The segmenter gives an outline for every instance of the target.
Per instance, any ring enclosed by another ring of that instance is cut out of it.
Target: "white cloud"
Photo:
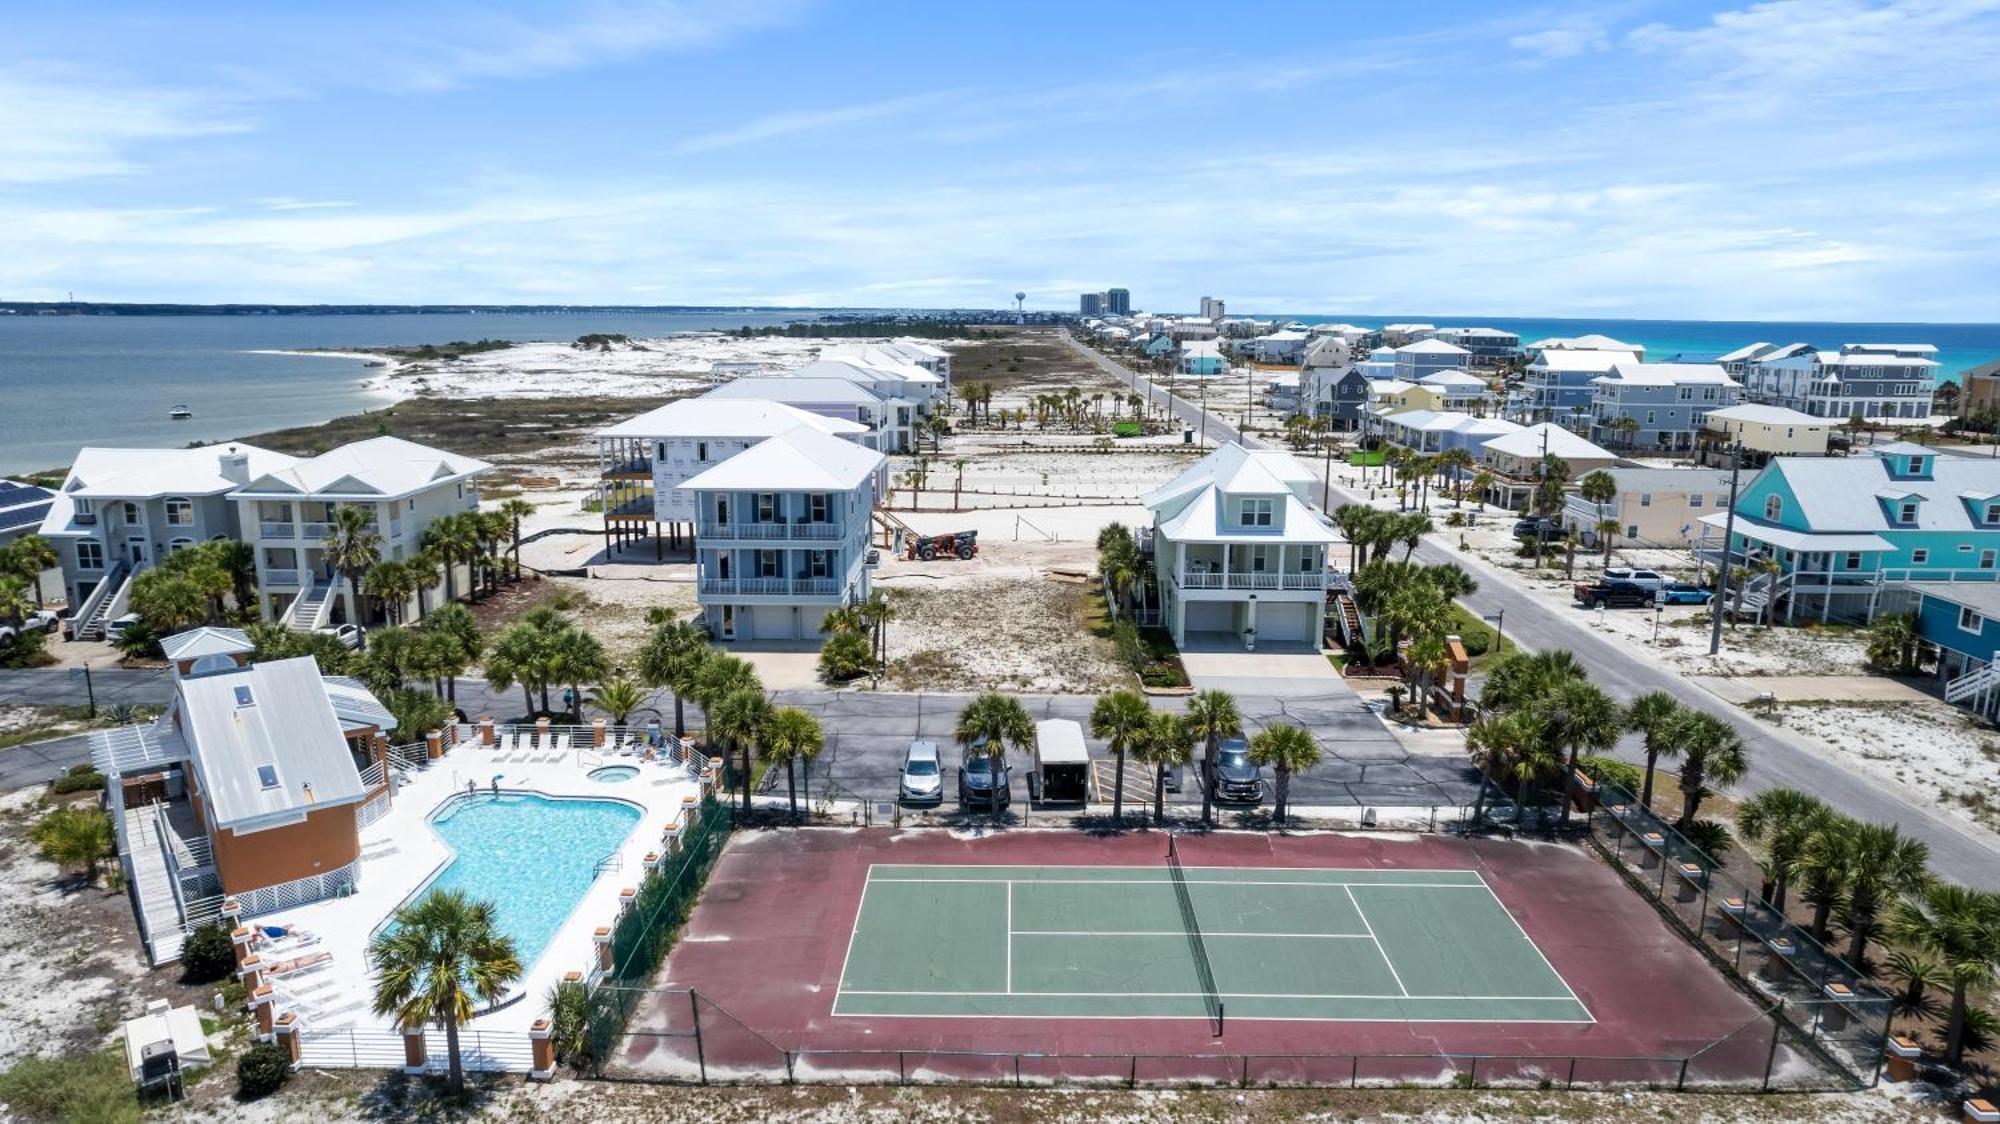
[[[957,100],[965,91],[940,91],[833,108],[771,114],[753,119],[739,126],[689,138],[678,145],[682,152],[696,153],[834,128],[838,126],[893,117],[937,108],[941,102]]]
[[[1611,39],[1606,27],[1596,20],[1585,17],[1574,17],[1542,31],[1513,35],[1508,41],[1510,46],[1548,60],[1566,59],[1610,49]]]
[[[227,99],[216,94],[122,82],[69,67],[0,63],[0,183],[51,183],[92,177],[131,174],[143,166],[133,150],[145,144],[238,132],[248,129],[247,118]]]

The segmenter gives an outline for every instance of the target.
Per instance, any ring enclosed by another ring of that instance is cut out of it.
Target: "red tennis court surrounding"
[[[1166,839],[1152,831],[1102,839],[1065,831],[1011,831],[976,840],[941,832],[880,830],[745,831],[731,841],[653,990],[640,1001],[607,1070],[623,1076],[832,1079],[1420,1082],[1446,1079],[1478,1064],[1477,1081],[1760,1085],[1770,1065],[1782,1079],[1813,1067],[1777,1036],[1772,1022],[1598,859],[1579,847],[1437,836],[1272,836],[1235,832],[1180,839],[1180,859],[1207,879],[1226,879],[1231,868],[1270,883],[1273,870],[1360,884],[1373,872],[1406,872],[1396,883],[1476,882],[1496,904],[1491,949],[1474,933],[1453,935],[1453,952],[1468,959],[1542,957],[1553,976],[1538,985],[1578,1007],[1560,1019],[1467,1018],[1459,1008],[1428,1019],[1421,1003],[1380,1003],[1384,1016],[1287,1017],[1227,1019],[1220,1036],[1205,1017],[1135,1017],[1131,1001],[1063,1009],[1063,1017],[975,1017],[946,1001],[932,1014],[916,1001],[837,1005],[855,938],[897,928],[879,901],[860,928],[869,876],[913,869],[960,886],[1065,868],[1118,880],[1117,868],[1130,869],[1138,893],[1152,895],[1147,929],[1171,925],[1170,899],[1157,899]],[[916,949],[925,933],[954,931],[917,905],[897,940],[932,964],[965,956],[970,980],[989,976],[993,939],[981,938],[960,949]],[[1075,925],[1090,923],[1090,897],[1066,907]],[[1164,971],[1135,952],[1134,979]],[[1094,951],[1090,978],[1101,982],[1109,968]],[[1325,940],[1329,955],[1356,942]],[[987,868],[950,880],[949,868]]]

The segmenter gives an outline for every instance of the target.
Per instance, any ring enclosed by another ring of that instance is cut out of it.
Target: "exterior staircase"
[[[1978,696],[1991,694],[2000,688],[2000,664],[1987,664],[1949,680],[1945,685],[1943,695],[1946,703],[1959,704],[1975,700]]]
[[[321,583],[316,580],[312,586],[302,591],[289,608],[286,624],[295,631],[311,631],[323,626],[332,588],[331,583]]]
[[[184,935],[180,904],[176,894],[176,879],[157,822],[157,809],[149,805],[123,809],[124,831],[133,896],[138,906],[152,962],[156,965],[179,959]]]
[[[1771,574],[1760,573],[1750,578],[1742,588],[1740,604],[1744,615],[1760,616],[1776,595],[1776,582]],[[1733,612],[1738,604],[1737,594],[1732,589],[1727,608]]]
[[[1344,591],[1334,590],[1329,592],[1329,597],[1333,603],[1333,612],[1338,626],[1340,638],[1343,644],[1351,644],[1361,636],[1362,622],[1360,613],[1352,597]]]
[[[105,637],[108,623],[123,605],[129,603],[129,587],[132,576],[128,563],[122,561],[115,564],[86,599],[81,609],[75,631],[76,639],[100,640]]]

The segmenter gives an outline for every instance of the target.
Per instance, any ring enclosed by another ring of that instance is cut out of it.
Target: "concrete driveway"
[[[1192,644],[1180,654],[1193,685],[1200,689],[1220,689],[1236,694],[1272,695],[1290,697],[1334,695],[1352,698],[1354,694],[1323,654],[1304,644],[1260,645],[1256,651],[1244,651],[1240,643]]]

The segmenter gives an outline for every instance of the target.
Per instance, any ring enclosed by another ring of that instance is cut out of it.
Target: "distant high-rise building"
[[[1130,315],[1131,307],[1129,291],[1122,288],[1112,288],[1103,293],[1104,312],[1109,315],[1125,316]]]
[[[1204,296],[1200,299],[1200,319],[1217,320],[1225,317],[1225,302],[1221,299]]]
[[[1104,314],[1104,295],[1100,293],[1081,293],[1080,300],[1080,314],[1085,317],[1096,317]]]

